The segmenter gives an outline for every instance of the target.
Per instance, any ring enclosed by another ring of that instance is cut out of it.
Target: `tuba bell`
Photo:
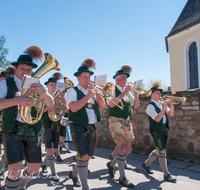
[[[59,100],[60,95],[63,93],[64,93],[70,88],[75,86],[73,82],[69,79],[66,77],[64,77],[64,82],[66,85],[64,90],[62,89],[57,89],[54,95],[54,99],[55,105],[56,103],[59,107],[59,109],[57,110],[50,110],[48,111],[48,115],[52,122],[53,121],[57,121],[61,120],[63,115],[64,115],[66,107],[66,101],[64,100],[63,102]]]
[[[30,98],[34,100],[34,104],[32,107],[20,106],[20,113],[21,117],[25,123],[32,125],[36,123],[41,119],[44,109],[44,102],[43,97],[37,94],[35,94],[29,89],[23,88],[21,92],[21,96],[25,95],[28,98]],[[31,75],[34,77],[35,77],[39,78],[51,70],[56,69],[54,70],[60,71],[61,68],[59,63],[58,62],[51,54],[47,53],[44,54],[45,58],[45,59],[42,65],[38,68],[36,72]],[[34,116],[31,115],[31,112],[34,110],[32,109],[36,109],[37,111],[36,115]],[[40,107],[41,103],[42,103],[41,109]],[[40,112],[39,109],[39,107],[40,108]]]

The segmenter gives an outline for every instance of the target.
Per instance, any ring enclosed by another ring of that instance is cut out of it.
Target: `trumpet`
[[[132,88],[131,91],[131,92],[135,92],[139,94],[146,94],[147,97],[151,95],[152,91],[150,90],[148,91],[141,87],[139,87],[136,89]],[[133,82],[127,82],[127,86],[129,84],[135,85],[134,84]]]
[[[105,99],[109,101],[114,104],[114,105],[118,107],[119,107],[122,111],[124,107],[122,101],[119,99],[113,96],[113,94],[115,91],[115,85],[111,82],[106,83],[105,85],[101,87],[96,85],[95,85],[93,81],[87,83],[90,83],[88,84],[93,86],[97,89],[97,93],[103,97]],[[121,105],[114,103],[116,102],[111,101],[113,100],[108,99],[108,97],[112,97],[114,99],[118,100],[120,104]]]
[[[185,96],[181,97],[171,96],[166,95],[162,97],[161,98],[162,102],[163,101],[167,100],[171,103],[176,105],[180,103],[180,102],[185,103],[186,101],[186,97]]]

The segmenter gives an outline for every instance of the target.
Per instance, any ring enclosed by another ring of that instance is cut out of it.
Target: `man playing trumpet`
[[[154,82],[152,86],[151,91],[151,100],[149,104],[147,105],[146,112],[148,114],[149,118],[150,128],[150,132],[154,140],[156,147],[156,149],[151,152],[148,158],[142,165],[142,166],[146,171],[149,175],[154,173],[150,170],[150,166],[153,161],[158,158],[159,162],[159,163],[164,174],[164,180],[170,182],[176,182],[176,179],[173,178],[168,170],[167,166],[166,151],[168,135],[169,126],[168,115],[172,117],[174,114],[174,104],[166,100],[163,102],[160,101],[161,97],[161,92],[164,90],[160,88],[160,84],[158,82]],[[170,103],[170,109],[168,106],[169,102]]]
[[[112,95],[114,96],[120,100],[121,100],[124,106],[124,109],[122,110],[113,104],[112,102],[108,101],[107,102],[110,108],[109,121],[109,125],[110,131],[115,142],[116,142],[118,149],[118,154],[114,157],[112,161],[107,163],[109,174],[111,178],[114,178],[114,168],[116,163],[118,163],[119,172],[120,174],[119,183],[124,186],[127,187],[133,188],[134,186],[125,176],[125,163],[127,155],[132,151],[132,141],[134,137],[133,132],[132,125],[130,119],[131,119],[132,107],[138,108],[140,103],[139,100],[138,95],[136,91],[134,91],[134,97],[133,94],[129,92],[133,87],[133,85],[131,84],[126,85],[127,79],[130,75],[129,73],[131,72],[131,67],[130,67],[126,65],[116,72],[116,74],[112,77],[116,80],[116,84],[115,93]],[[112,99],[112,97],[109,98],[113,101],[113,102],[118,104],[120,102],[116,99]]]
[[[0,109],[3,109],[2,129],[4,136],[4,151],[6,159],[6,163],[8,164],[8,175],[5,180],[5,189],[24,189],[25,184],[30,180],[37,174],[41,164],[41,149],[39,140],[38,136],[38,132],[40,132],[42,126],[40,121],[33,125],[26,124],[22,119],[19,113],[19,106],[27,106],[31,108],[35,101],[25,96],[19,96],[22,89],[21,86],[22,80],[25,74],[30,75],[33,68],[37,67],[33,60],[36,59],[43,59],[43,53],[41,49],[36,46],[29,46],[25,51],[26,54],[20,55],[17,61],[12,63],[15,68],[15,76],[4,80],[0,82]],[[54,105],[53,98],[40,84],[32,84],[30,89],[34,91],[32,92],[34,93],[42,95],[46,104],[51,107]],[[25,156],[27,167],[24,171],[22,178],[20,178],[24,156]]]
[[[78,80],[78,85],[68,90],[66,96],[69,109],[69,116],[71,132],[74,144],[77,151],[78,156],[78,160],[76,165],[74,169],[69,174],[69,176],[73,181],[74,186],[80,186],[77,175],[79,174],[83,190],[90,190],[87,183],[88,167],[88,163],[89,159],[93,156],[95,144],[96,134],[96,130],[95,123],[101,120],[99,109],[104,109],[106,105],[103,97],[96,93],[96,88],[90,84],[90,77],[94,72],[90,71],[89,68],[95,68],[96,66],[95,62],[91,59],[86,59],[78,69],[78,71],[74,73]]]

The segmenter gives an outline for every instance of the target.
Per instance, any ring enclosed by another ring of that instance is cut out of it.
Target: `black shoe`
[[[64,152],[69,153],[70,153],[72,152],[68,149]]]
[[[0,180],[3,181],[5,177],[4,175],[4,171],[1,171],[0,174]]]
[[[88,168],[88,173],[90,173],[90,170]]]
[[[48,177],[52,179],[51,180],[55,182],[59,182],[60,179],[58,175],[57,174],[53,174],[50,176]]]
[[[73,156],[73,159],[76,163],[77,161],[77,160],[75,156]]]
[[[95,156],[92,156],[91,159],[95,159]]]
[[[148,174],[152,174],[154,173],[150,170],[150,166],[146,166],[145,162],[144,164],[143,162],[142,166],[146,171]]]
[[[176,181],[175,177],[174,179],[169,173],[167,176],[164,176],[164,180],[170,182],[175,183]]]
[[[81,186],[80,181],[79,183],[78,177],[73,177],[72,172],[73,171],[70,171],[69,176],[70,179],[72,179],[73,183],[74,186],[79,187]]]
[[[63,162],[63,159],[59,156],[61,155],[58,155],[54,158],[59,162]]]
[[[42,173],[48,173],[46,165],[41,165],[42,169]]]
[[[109,161],[107,164],[109,174],[111,178],[114,178],[114,167],[110,166],[111,161],[110,163]]]
[[[125,165],[125,169],[130,170],[132,170],[131,166],[130,168],[126,163]]]
[[[112,162],[113,159],[110,153],[109,158]]]
[[[127,179],[125,178],[127,177],[123,177],[123,179],[120,179],[119,177],[119,183],[124,186],[126,187],[133,188],[134,188],[134,184],[133,184]]]
[[[60,147],[60,151],[62,151],[62,147]]]

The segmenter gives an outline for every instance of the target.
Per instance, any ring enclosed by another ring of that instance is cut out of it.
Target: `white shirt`
[[[134,104],[135,99],[134,95],[130,92],[129,92],[131,99],[131,106],[135,105]],[[123,88],[117,84],[116,85],[116,86],[122,94],[123,92],[124,91],[126,87]],[[130,102],[128,95],[125,95],[123,98],[124,101],[126,102]],[[112,98],[114,97],[108,97],[107,103],[109,106],[109,100],[110,100],[114,99]],[[115,91],[112,96],[116,97]]]
[[[7,95],[7,86],[6,81],[5,79],[1,81],[0,84],[0,98],[1,98],[5,99]],[[21,94],[21,89],[22,91],[21,84],[22,82],[15,74],[14,79],[15,83],[17,88],[18,88],[18,90],[15,95],[15,97],[20,96]],[[18,111],[16,119],[18,121],[25,123],[22,119],[20,115],[19,104],[18,106]]]
[[[73,89],[75,88],[71,88],[67,90],[66,97],[67,104],[68,106],[70,102],[73,101],[77,101],[77,94],[75,90]],[[97,122],[97,117],[95,113],[94,109],[90,109],[86,108],[86,112],[88,117],[88,124],[93,124]],[[84,95],[87,95],[90,89],[87,88],[87,89],[82,88],[80,85],[77,85],[77,87],[80,91],[84,93]],[[92,98],[90,98],[87,103],[90,103],[95,104],[95,100]]]
[[[159,114],[157,113],[154,106],[150,104],[149,104],[146,109],[146,113],[153,119]],[[151,101],[155,103],[159,108],[161,111],[163,108],[163,107],[161,103],[161,101],[156,101],[151,99]],[[166,117],[164,113],[163,118],[163,124],[166,124]],[[167,113],[171,110],[170,109],[168,106],[166,109],[166,113]]]

